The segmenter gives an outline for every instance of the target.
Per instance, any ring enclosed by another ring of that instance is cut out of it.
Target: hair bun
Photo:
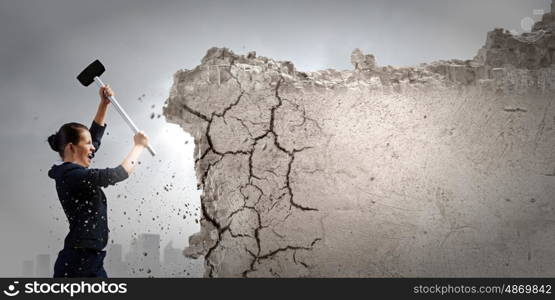
[[[56,152],[59,152],[58,145],[58,137],[57,133],[55,134],[53,134],[48,137],[48,142],[52,150]]]

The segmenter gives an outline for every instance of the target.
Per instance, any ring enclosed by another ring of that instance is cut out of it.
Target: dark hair
[[[52,150],[58,153],[63,160],[64,151],[65,147],[68,143],[77,144],[79,143],[81,131],[89,129],[87,127],[79,123],[71,122],[73,123],[67,123],[61,126],[59,130],[54,134],[50,135],[48,138],[48,142]]]

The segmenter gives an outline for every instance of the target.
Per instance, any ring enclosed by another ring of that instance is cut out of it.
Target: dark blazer
[[[69,232],[64,241],[64,248],[84,248],[101,250],[106,246],[108,239],[107,204],[106,197],[101,188],[113,185],[129,177],[126,171],[120,164],[117,168],[91,169],[74,163],[66,162],[59,165],[53,165],[47,175],[55,180],[57,193],[62,206],[69,223]],[[105,128],[93,121],[90,130],[93,145],[98,151]]]

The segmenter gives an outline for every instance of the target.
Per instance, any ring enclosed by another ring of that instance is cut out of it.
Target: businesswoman
[[[101,144],[101,140],[106,127],[105,118],[110,102],[108,96],[113,96],[113,92],[108,85],[99,89],[100,101],[96,115],[90,128],[78,123],[68,123],[61,126],[59,130],[48,138],[48,142],[53,150],[59,154],[62,162],[53,166],[48,173],[49,177],[54,179],[59,200],[69,223],[69,232],[64,241],[63,249],[59,253],[54,268],[54,277],[107,277],[103,262],[106,253],[104,249],[108,242],[107,200],[102,188],[124,180],[132,173],[139,157],[150,140],[142,131],[134,135],[134,146],[118,167],[101,169],[89,168],[91,161]]]

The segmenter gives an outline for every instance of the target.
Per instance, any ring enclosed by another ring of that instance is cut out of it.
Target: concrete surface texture
[[[200,232],[191,236],[184,254],[190,257],[205,256],[205,277],[288,277],[551,276],[555,275],[555,154],[555,36],[551,12],[531,32],[516,36],[499,28],[489,33],[485,45],[473,60],[440,61],[411,67],[379,66],[379,59],[355,49],[351,56],[354,70],[299,72],[291,62],[277,61],[251,53],[238,55],[225,48],[211,48],[196,69],[177,71],[164,112],[168,120],[178,124],[196,140],[195,163],[203,214]]]

